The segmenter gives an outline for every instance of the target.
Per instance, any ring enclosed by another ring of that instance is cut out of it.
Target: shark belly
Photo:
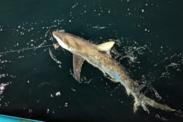
[[[120,81],[121,79],[121,77],[115,72],[111,70],[110,72],[109,70],[109,74],[117,80]]]
[[[123,86],[127,86],[126,85],[125,81],[121,78],[119,74],[114,71],[110,70],[108,74],[116,81],[114,82],[120,82]]]

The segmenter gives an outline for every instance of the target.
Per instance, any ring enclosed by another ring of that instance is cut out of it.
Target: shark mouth
[[[60,46],[64,48],[65,49],[69,50],[69,47],[59,38],[53,34],[54,38],[56,39]]]

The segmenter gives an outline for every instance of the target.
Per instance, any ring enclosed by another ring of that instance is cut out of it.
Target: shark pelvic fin
[[[82,65],[84,61],[85,60],[81,57],[77,55],[73,54],[73,68],[74,74],[77,80],[80,81],[80,76]]]
[[[99,50],[100,51],[105,52],[110,56],[111,56],[110,53],[111,48],[112,48],[115,43],[116,42],[110,41],[108,42],[106,42],[101,44],[97,46]]]

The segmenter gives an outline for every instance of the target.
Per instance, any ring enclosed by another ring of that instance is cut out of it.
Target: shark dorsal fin
[[[106,55],[107,53],[110,57],[111,56],[110,53],[111,48],[112,48],[115,43],[116,42],[110,41],[108,42],[106,42],[99,45],[96,47],[100,50],[98,51],[106,52]]]
[[[115,43],[116,42],[110,41],[108,42],[103,43],[99,45],[98,44],[98,49],[102,51],[106,51],[106,52],[111,50],[111,49]]]
[[[74,74],[77,80],[80,81],[80,76],[81,70],[84,60],[83,58],[77,55],[73,54],[73,68]]]

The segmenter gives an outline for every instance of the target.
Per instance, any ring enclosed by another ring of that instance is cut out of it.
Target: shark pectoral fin
[[[113,46],[115,43],[116,42],[110,41],[108,42],[106,42],[101,44],[97,46],[99,50],[108,52],[109,51],[110,51]]]
[[[80,81],[80,76],[82,65],[84,61],[85,60],[81,57],[77,55],[73,54],[73,68],[74,74],[77,80]]]

